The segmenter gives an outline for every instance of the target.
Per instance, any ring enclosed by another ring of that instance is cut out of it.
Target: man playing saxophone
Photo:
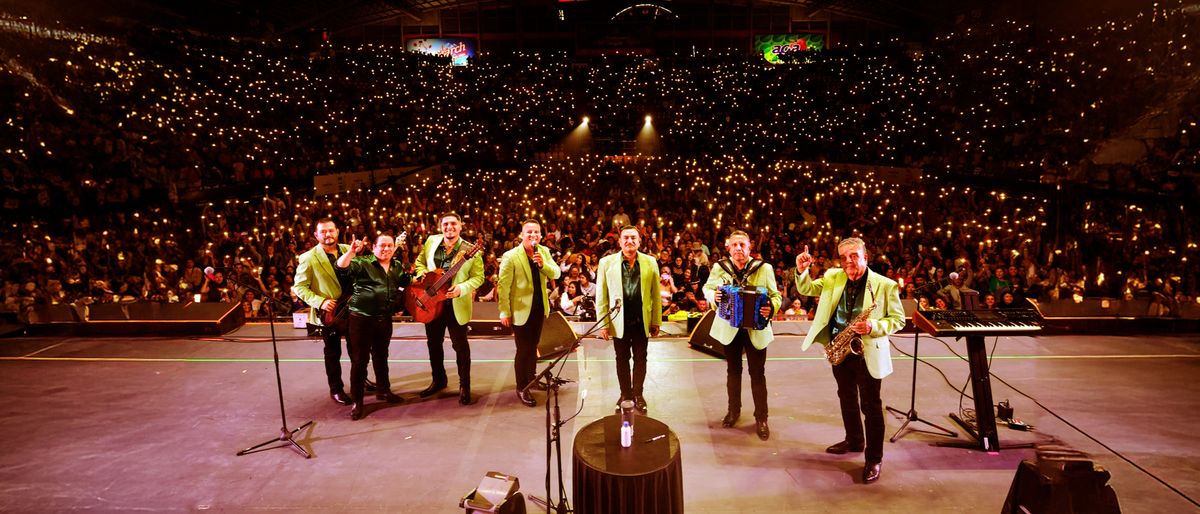
[[[825,449],[829,453],[838,454],[865,451],[865,465],[862,475],[864,484],[876,481],[880,476],[885,426],[880,392],[882,379],[892,372],[889,336],[903,328],[905,321],[897,283],[882,275],[873,272],[867,267],[865,243],[860,238],[847,238],[837,245],[843,268],[831,268],[821,277],[814,280],[807,271],[814,260],[806,245],[796,259],[797,271],[795,282],[798,294],[820,297],[816,314],[801,350],[808,349],[814,341],[828,346],[845,331],[851,331],[861,342],[861,353],[845,352],[844,360],[832,367],[845,431],[845,439]],[[860,408],[865,422],[865,438],[863,422],[859,415]]]

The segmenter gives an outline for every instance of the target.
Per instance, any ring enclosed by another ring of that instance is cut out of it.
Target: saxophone
[[[841,364],[851,353],[862,356],[863,348],[861,335],[848,328],[852,325],[867,320],[877,305],[872,294],[872,304],[864,310],[848,324],[846,329],[838,333],[834,338],[825,348],[825,354],[828,361],[835,366]],[[867,283],[868,293],[871,287]]]

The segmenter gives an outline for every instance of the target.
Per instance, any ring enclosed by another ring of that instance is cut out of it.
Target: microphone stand
[[[915,409],[915,402],[917,367],[919,351],[919,331],[914,336],[913,368],[910,403],[910,409],[906,412],[887,405],[886,410],[905,418],[905,420],[888,441],[894,443],[899,439],[905,436],[908,432],[913,431],[925,432],[936,435],[943,435],[949,437],[957,437],[957,433],[920,417]],[[922,423],[940,431],[941,432],[935,432],[910,428],[909,426],[913,421]]]
[[[566,422],[561,420],[559,396],[559,386],[570,381],[559,377],[552,371],[581,345],[582,339],[591,335],[603,323],[610,320],[614,314],[620,311],[621,307],[620,303],[603,317],[599,319],[584,333],[576,338],[572,345],[536,376],[522,391],[526,391],[535,384],[544,381],[548,394],[546,403],[547,463],[545,479],[546,487],[546,500],[533,496],[529,497],[533,502],[546,508],[547,512],[556,511],[560,514],[573,512],[568,504],[563,475],[561,443],[561,428]],[[559,489],[559,500],[557,506],[551,504],[551,464],[552,456],[556,457]]]
[[[309,420],[297,428],[289,430],[286,417],[282,388],[277,343],[274,320],[275,314],[268,317],[270,328],[276,381],[281,418],[281,427],[279,436],[240,451],[235,455],[240,456],[261,451],[289,446],[302,455],[307,459],[311,457],[310,453],[298,444],[294,438],[296,433],[312,425],[313,421]],[[231,277],[225,277],[228,281],[257,293],[272,304],[281,307],[286,311],[288,306],[267,294],[260,289]],[[262,447],[277,442],[282,442],[282,444],[267,448]]]

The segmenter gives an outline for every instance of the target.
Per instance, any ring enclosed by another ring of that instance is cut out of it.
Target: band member
[[[351,405],[351,397],[345,393],[340,360],[341,356],[341,340],[344,335],[332,327],[324,327],[322,313],[334,313],[342,293],[341,284],[334,269],[338,258],[348,250],[350,246],[337,243],[339,232],[332,218],[323,218],[316,223],[314,235],[318,241],[317,245],[299,256],[292,291],[306,304],[310,306],[309,323],[322,327],[322,338],[324,342],[324,362],[331,398],[341,405]]]
[[[644,414],[649,410],[643,394],[643,384],[646,377],[648,337],[657,336],[661,324],[662,308],[659,298],[659,269],[656,261],[652,256],[639,252],[640,234],[635,227],[625,226],[620,230],[619,241],[621,252],[601,258],[598,265],[596,297],[597,319],[609,318],[602,326],[601,337],[607,340],[611,334],[614,338],[618,382],[620,386],[621,395],[617,402],[632,400],[636,408]],[[619,304],[620,308],[616,315],[609,317],[610,311]],[[631,351],[633,359],[632,377],[630,367]]]
[[[550,312],[546,285],[546,281],[556,279],[562,274],[548,247],[538,244],[541,238],[541,224],[535,220],[527,220],[523,225],[519,245],[503,254],[497,284],[499,314],[502,325],[512,328],[516,345],[514,364],[518,397],[523,404],[530,407],[536,406],[536,400],[525,388],[533,381],[536,369],[537,349],[543,323]]]
[[[399,306],[401,295],[400,289],[411,282],[412,276],[404,271],[402,264],[394,261],[395,243],[390,235],[379,235],[376,240],[371,255],[359,258],[357,256],[367,244],[367,238],[353,241],[348,250],[336,261],[338,277],[348,277],[351,281],[353,293],[349,301],[350,312],[348,346],[351,362],[351,395],[353,403],[350,419],[359,420],[364,414],[363,400],[368,360],[373,361],[377,388],[376,399],[398,404],[402,399],[391,391],[387,360],[392,330],[392,316]]]
[[[472,402],[470,373],[471,354],[466,330],[472,316],[472,292],[482,285],[484,278],[482,257],[477,253],[461,266],[451,281],[439,317],[425,326],[433,382],[418,395],[423,398],[431,396],[446,387],[448,380],[444,365],[444,351],[443,344],[446,332],[449,332],[452,346],[455,352],[459,381],[459,403],[466,406]],[[441,215],[439,222],[442,234],[429,236],[417,257],[415,264],[416,274],[421,276],[435,269],[447,270],[454,265],[457,255],[467,252],[470,246],[460,238],[461,220],[458,214],[451,212]]]
[[[905,321],[897,283],[887,277],[870,271],[865,256],[865,244],[860,238],[847,238],[837,245],[843,268],[831,268],[821,277],[814,280],[807,271],[813,260],[806,246],[796,259],[798,275],[795,280],[798,294],[820,297],[811,327],[802,345],[802,351],[808,349],[814,341],[826,345],[843,330],[850,330],[862,336],[862,355],[850,353],[842,363],[833,367],[845,433],[845,439],[825,449],[829,453],[838,454],[865,451],[865,464],[862,476],[864,484],[874,482],[880,477],[885,425],[880,392],[882,379],[892,372],[889,336],[903,328]],[[867,320],[852,323],[872,301],[877,305]],[[866,425],[865,438],[862,420],[859,416],[860,407]]]
[[[726,346],[728,411],[722,421],[722,426],[727,428],[734,427],[740,415],[741,403],[742,354],[745,352],[750,374],[757,436],[766,441],[770,434],[768,423],[767,388],[765,377],[766,349],[774,338],[770,323],[763,330],[751,330],[735,327],[729,321],[718,318],[713,321],[709,336]],[[727,300],[718,288],[722,285],[733,284],[749,287],[766,287],[771,305],[760,308],[761,315],[769,320],[780,307],[783,300],[775,282],[773,268],[768,264],[750,257],[750,236],[745,232],[736,229],[725,242],[729,257],[717,262],[713,267],[703,288],[704,294],[709,303],[719,304]]]

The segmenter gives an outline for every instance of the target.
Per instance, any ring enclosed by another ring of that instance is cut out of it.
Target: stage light
[[[588,126],[590,119],[588,116],[584,116],[582,119],[582,126]]]
[[[645,123],[646,125],[650,125],[652,122],[652,118],[650,115],[646,115],[645,118]]]
[[[489,470],[485,475],[478,487],[463,498],[459,506],[465,509],[466,514],[480,514],[484,513],[507,514],[522,514],[526,513],[524,495],[519,492],[519,481],[517,477]]]

